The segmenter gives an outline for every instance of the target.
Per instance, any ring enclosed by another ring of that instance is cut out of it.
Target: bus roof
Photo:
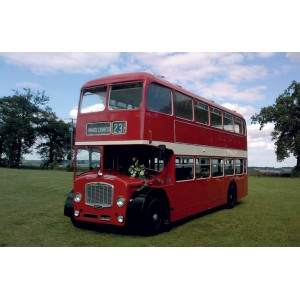
[[[185,89],[178,85],[172,83],[160,76],[152,74],[145,72],[134,72],[130,73],[125,73],[116,75],[112,75],[99,78],[86,82],[82,87],[83,89],[89,87],[106,84],[110,84],[129,81],[142,80],[142,81],[146,80],[150,82],[155,82],[170,88],[187,95],[191,97],[199,100],[205,103],[205,104],[213,106],[227,112],[244,119],[242,115],[238,113],[212,101],[195,94]]]

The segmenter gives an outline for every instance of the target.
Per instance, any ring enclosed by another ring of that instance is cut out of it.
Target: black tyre
[[[147,235],[152,235],[156,234],[160,232],[163,226],[163,210],[162,206],[160,202],[157,198],[152,198],[154,199],[151,199],[144,213],[143,226],[143,233]]]
[[[231,184],[229,187],[227,197],[227,208],[231,209],[232,208],[234,207],[237,201],[237,192],[236,188],[234,184]]]

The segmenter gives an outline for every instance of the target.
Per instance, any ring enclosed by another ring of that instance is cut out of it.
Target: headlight
[[[118,216],[118,221],[119,223],[123,223],[124,221],[124,217],[121,215]]]
[[[74,212],[74,216],[77,217],[78,217],[80,213],[79,210],[75,210]]]
[[[78,203],[81,201],[82,197],[83,196],[79,193],[76,193],[75,197],[74,195],[74,201]]]
[[[117,202],[116,202],[118,206],[119,207],[123,207],[125,203],[125,198],[121,196],[120,195],[117,199]]]

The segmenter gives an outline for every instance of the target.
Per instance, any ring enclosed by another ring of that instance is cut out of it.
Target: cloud
[[[197,80],[204,78],[213,74],[218,71],[218,67],[214,64],[214,60],[221,55],[214,53],[162,53],[158,52],[156,53],[134,53],[130,54],[132,61],[137,63],[145,69],[151,70],[150,72],[160,75],[165,76],[167,80],[178,84],[183,85],[188,82],[192,79]]]
[[[254,64],[249,64],[248,53],[195,52],[181,53],[152,52],[136,53],[112,53],[0,53],[0,57],[8,64],[12,64],[29,69],[37,74],[62,72],[88,74],[96,73],[100,71],[105,71],[109,74],[114,74],[127,72],[146,71],[165,76],[170,81],[205,97],[214,98],[217,102],[219,98],[224,101],[245,101],[254,102],[264,99],[263,91],[267,88],[263,85],[249,86],[249,82],[256,80],[262,80],[268,76],[268,71],[265,66]],[[242,82],[248,82],[247,86],[238,86]]]
[[[300,63],[300,52],[289,52],[291,53],[287,53],[286,56],[293,62]]]
[[[274,143],[271,139],[271,133],[274,128],[274,124],[268,124],[261,130],[259,130],[260,124],[251,124],[247,126],[248,148],[248,152],[249,166],[272,167],[278,166],[279,167],[283,165],[278,164],[276,158],[275,152]]]
[[[243,54],[239,53],[221,53],[220,56],[217,61],[220,65],[235,65],[243,62],[245,58]]]
[[[256,86],[247,88],[241,88],[235,84],[224,82],[215,82],[210,85],[206,84],[200,85],[198,86],[203,96],[215,100],[216,102],[220,102],[220,100],[235,101],[239,101],[256,102],[265,98],[264,94],[262,93],[267,87],[263,85]]]
[[[228,66],[226,77],[227,75],[228,80],[233,82],[250,81],[259,79],[261,80],[267,77],[268,73],[267,69],[263,66],[259,65],[233,65],[229,67]]]
[[[271,136],[271,133],[274,129],[274,124],[270,123],[267,123],[260,131],[259,127],[260,129],[260,125],[258,124],[251,124],[247,126],[248,132],[248,137],[250,136],[253,138],[262,137],[266,138]]]
[[[20,82],[16,83],[17,88],[18,87],[29,88],[37,89],[41,89],[43,88],[40,84],[32,82],[26,81],[22,82]]]
[[[70,112],[70,117],[74,119],[77,119],[78,112],[78,108],[73,108]]]
[[[258,52],[257,55],[258,57],[263,58],[269,58],[277,54],[274,52]]]
[[[275,150],[272,148],[259,147],[261,148],[249,148],[248,151],[248,162],[249,166],[264,167],[292,167],[296,165],[296,158],[292,156],[288,158],[281,162],[278,162],[276,157]]]
[[[251,116],[253,116],[256,110],[254,107],[248,105],[244,106],[243,106],[239,104],[233,103],[235,104],[229,103],[223,103],[221,105],[231,110],[236,111],[236,112],[241,114],[246,120],[246,121],[251,119]]]
[[[27,68],[36,73],[55,73],[59,71],[63,72],[74,73],[92,74],[104,69],[112,73],[117,73],[145,70],[150,70],[154,73],[165,76],[169,80],[175,82],[187,83],[193,79],[206,81],[215,76],[224,80],[232,82],[251,81],[258,79],[264,79],[268,74],[267,69],[261,65],[249,64],[246,59],[249,54],[240,53],[202,52],[173,53],[159,52],[152,53],[148,52],[140,53],[118,53],[114,52],[104,53],[105,52],[97,53],[92,52],[86,53],[73,52],[51,53],[44,52],[40,53],[0,53],[0,57],[7,63]]]
[[[260,125],[258,124],[251,124],[247,126],[248,143],[248,147],[251,148],[260,148],[270,150],[274,150],[274,142],[273,142],[271,137],[271,133],[274,129],[274,124],[268,123],[260,131]]]
[[[259,124],[251,124],[247,126],[248,138],[248,150],[249,166],[272,167],[290,167],[296,165],[296,158],[292,155],[288,158],[281,162],[277,162],[277,157],[276,159],[274,140],[272,142],[271,133],[274,129],[274,124],[269,123],[264,126],[262,130],[259,130],[260,126]]]
[[[245,101],[254,102],[264,99],[264,91],[267,87],[264,85],[249,86],[249,82],[264,79],[268,76],[268,72],[267,68],[261,65],[253,64],[247,64],[247,54],[239,53],[192,53],[129,53],[131,64],[140,66],[142,70],[146,69],[153,73],[164,76],[168,80],[183,87],[184,88],[202,96],[219,101],[218,99],[229,101]],[[248,86],[242,87],[238,86],[242,82],[247,82]]]
[[[249,81],[257,79],[262,79],[266,77],[268,73],[266,67],[259,65],[249,65],[245,64],[245,59],[248,54],[238,53],[223,53],[219,52],[215,53],[207,52],[190,52],[186,53],[131,53],[132,59],[138,61],[139,64],[152,69],[154,73],[165,76],[168,80],[175,81],[180,81],[184,83],[188,81],[192,78],[205,80],[211,78],[213,74],[218,77],[225,78],[230,81],[239,82],[243,80]]]
[[[78,73],[89,74],[98,72],[101,69],[105,69],[118,60],[121,54],[112,52],[113,53],[48,53],[44,52],[40,53],[23,53],[0,53],[0,57],[8,64],[11,64],[30,69],[33,72],[38,74],[62,72],[73,73]]]
[[[276,158],[274,141],[272,141],[271,137],[271,133],[274,129],[274,124],[269,123],[264,126],[262,130],[259,130],[260,126],[259,124],[251,124],[247,126],[248,144],[248,156],[249,166],[266,167],[290,167],[296,165],[296,158],[292,156],[286,159],[282,162],[277,162],[277,158]]]

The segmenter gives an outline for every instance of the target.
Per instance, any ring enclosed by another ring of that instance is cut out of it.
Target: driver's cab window
[[[100,150],[99,148],[91,148],[85,147],[87,148],[80,148],[76,150],[76,175],[79,175],[83,173],[95,170],[99,170],[100,166],[101,155]]]

